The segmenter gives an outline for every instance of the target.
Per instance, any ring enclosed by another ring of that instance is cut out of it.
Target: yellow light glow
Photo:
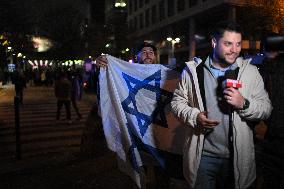
[[[49,50],[53,45],[51,41],[49,39],[41,37],[32,37],[32,39],[33,45],[37,52],[43,52]]]
[[[9,45],[9,41],[7,40],[6,39],[3,43],[3,46],[8,45]]]

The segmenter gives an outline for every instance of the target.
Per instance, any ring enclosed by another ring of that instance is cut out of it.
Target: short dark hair
[[[137,54],[145,47],[151,47],[155,53],[157,51],[157,47],[156,49],[155,45],[152,44],[147,42],[143,42],[143,43],[139,45],[136,52],[138,52],[135,54]]]
[[[216,24],[214,28],[211,33],[211,37],[213,38],[220,39],[222,37],[223,37],[225,31],[235,32],[238,33],[242,34],[243,32],[243,31],[241,27],[238,23],[235,22],[230,20],[225,20],[227,21],[222,21]]]

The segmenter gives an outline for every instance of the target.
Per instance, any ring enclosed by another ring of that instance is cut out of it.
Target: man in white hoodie
[[[253,130],[250,126],[250,122],[265,119],[269,117],[272,107],[266,91],[265,92],[263,81],[256,67],[239,57],[241,49],[242,33],[240,26],[234,22],[228,21],[218,23],[212,33],[212,45],[213,51],[208,57],[205,62],[199,61],[194,61],[188,62],[186,67],[183,72],[178,86],[174,93],[171,105],[173,113],[183,121],[188,130],[188,141],[185,145],[184,150],[184,175],[189,184],[190,188],[201,189],[221,189],[236,188],[243,189],[247,188],[254,182],[256,175],[253,136]],[[235,73],[236,79],[242,83],[242,88],[227,87],[222,86],[229,72]]]

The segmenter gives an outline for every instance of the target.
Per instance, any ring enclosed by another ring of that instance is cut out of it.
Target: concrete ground
[[[87,128],[82,140],[85,147],[82,148],[81,152],[73,153],[64,153],[48,154],[41,156],[30,158],[22,158],[22,160],[11,159],[9,160],[0,162],[0,189],[64,189],[62,188],[74,189],[137,189],[136,184],[126,175],[118,170],[116,161],[115,154],[109,151],[106,146],[104,137],[101,129],[95,128],[97,119],[96,121],[91,113],[88,119]],[[12,85],[1,86],[0,93],[0,104],[7,103],[13,104],[13,97],[14,93]],[[30,94],[27,87],[25,94],[27,99],[34,99],[39,100],[40,96],[44,97],[44,94],[41,94],[40,90],[35,94]],[[84,100],[88,100],[92,101],[95,99],[93,94],[85,94]],[[0,117],[0,126],[2,121]],[[91,135],[92,139],[88,139]]]

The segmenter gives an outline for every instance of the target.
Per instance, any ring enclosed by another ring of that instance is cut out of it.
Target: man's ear
[[[215,48],[217,43],[216,38],[212,38],[211,43],[212,43],[212,47]]]

